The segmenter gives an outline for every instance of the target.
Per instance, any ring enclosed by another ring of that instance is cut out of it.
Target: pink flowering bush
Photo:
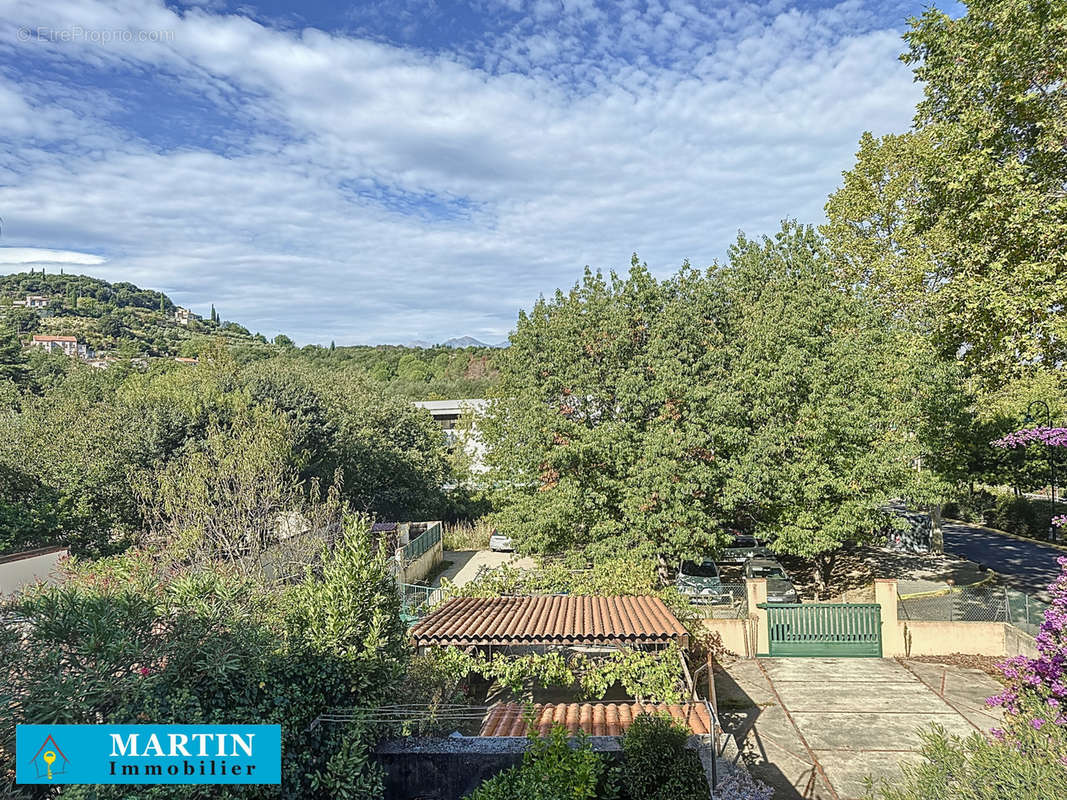
[[[1043,444],[1047,446],[1067,447],[1067,428],[1034,427],[1018,430],[1008,434],[1000,439],[993,441],[992,446],[1010,449],[1027,446],[1031,444]]]
[[[1006,690],[986,701],[992,706],[1002,707],[1005,712],[1005,728],[994,732],[994,736],[1018,743],[1021,738],[1031,739],[1031,732],[1041,732],[1048,740],[1048,752],[1057,753],[1067,765],[1067,556],[1058,559],[1062,572],[1050,588],[1052,600],[1035,641],[1039,654],[1035,659],[1020,655],[1008,659],[999,666],[1008,683]]]

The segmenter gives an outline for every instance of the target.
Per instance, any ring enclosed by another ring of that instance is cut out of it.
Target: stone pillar
[[[893,579],[874,579],[875,601],[881,606],[881,620],[882,654],[886,658],[906,655],[903,631],[898,620],[898,600],[897,581]]]
[[[768,616],[766,609],[757,607],[767,602],[767,582],[765,578],[745,580],[749,614],[750,642],[754,641],[753,655],[766,655],[769,651]],[[756,628],[754,637],[752,633],[752,627]]]

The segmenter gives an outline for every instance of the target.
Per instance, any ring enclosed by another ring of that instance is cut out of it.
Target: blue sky
[[[214,2],[165,4],[146,0],[0,0],[0,272],[44,266],[158,288],[200,313],[214,303],[223,316],[270,335],[285,331],[299,342],[378,343],[468,335],[494,342],[505,338],[521,307],[576,280],[584,267],[625,269],[634,250],[660,275],[688,260],[701,267],[722,258],[737,232],[771,233],[786,216],[818,224],[826,197],[838,184],[864,129],[878,134],[906,130],[921,90],[898,59],[907,17],[923,10],[915,2],[597,2],[593,0],[474,0],[470,2]]]

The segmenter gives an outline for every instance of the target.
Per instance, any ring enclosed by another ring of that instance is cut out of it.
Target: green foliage
[[[1067,755],[1063,725],[1047,724],[1039,730],[1021,728],[1022,740],[1010,743],[992,740],[977,732],[965,739],[947,734],[943,727],[935,725],[921,733],[920,762],[901,765],[901,776],[893,781],[869,785],[867,796],[868,800],[999,800],[1026,800],[1067,796],[1067,772],[1060,758]]]
[[[947,492],[931,471],[917,472],[913,462],[930,452],[932,427],[929,412],[933,402],[956,388],[953,373],[932,368],[936,363],[920,342],[833,280],[833,263],[822,241],[810,229],[788,224],[777,236],[756,242],[741,237],[733,248],[727,278],[734,299],[731,343],[736,352],[731,393],[745,409],[736,435],[744,442],[730,463],[731,475],[723,494],[724,505],[753,516],[755,533],[771,540],[770,549],[816,559],[821,580],[828,576],[834,553],[844,544],[862,540],[878,527],[879,508],[898,495],[921,501]]]
[[[580,736],[570,743],[566,728],[557,725],[543,738],[531,734],[529,746],[521,765],[506,770],[483,782],[479,788],[467,796],[467,800],[614,800],[618,795],[613,772],[603,757],[592,751],[585,736]]]
[[[514,656],[496,653],[492,658],[479,654],[466,653],[457,648],[437,648],[415,659],[424,673],[433,677],[433,685],[443,687],[454,686],[473,672],[493,680],[517,695],[526,693],[531,687],[571,689],[583,700],[599,700],[616,684],[621,685],[628,695],[647,702],[679,703],[685,699],[680,679],[680,651],[674,644],[660,651],[619,650],[603,658],[595,658],[579,653],[568,656],[559,651]]]
[[[6,469],[0,517],[19,523],[0,534],[5,545],[61,542],[81,553],[103,553],[122,547],[146,526],[164,537],[208,537],[215,545],[262,542],[281,513],[299,513],[306,498],[336,483],[340,500],[356,508],[392,518],[422,519],[440,513],[446,504],[442,488],[450,469],[443,442],[433,421],[401,399],[387,396],[349,373],[279,358],[240,366],[227,351],[215,349],[194,366],[156,361],[145,373],[118,365],[103,371],[74,366],[48,377],[51,384],[40,394],[25,393],[15,398],[12,412],[0,414],[0,468]]]
[[[828,202],[828,232],[851,276],[927,331],[945,356],[961,356],[984,388],[995,388],[1008,379],[1063,360],[1067,320],[1062,312],[1064,259],[1067,252],[1067,147],[1067,89],[1055,76],[1061,75],[1067,29],[1067,9],[1062,2],[1019,0],[971,0],[963,17],[954,18],[932,7],[911,22],[904,61],[912,65],[925,90],[911,133],[875,140],[864,134],[855,168],[845,175],[845,184]]]
[[[770,540],[772,549],[817,559],[826,574],[832,554],[844,544],[867,538],[876,527],[878,508],[897,495],[924,502],[949,491],[934,470],[916,471],[915,460],[937,461],[945,442],[943,418],[958,411],[958,375],[906,328],[871,306],[850,286],[836,281],[834,263],[822,240],[809,228],[787,223],[777,235],[757,241],[739,238],[727,265],[702,274],[688,267],[660,283],[635,261],[628,278],[589,274],[568,294],[558,293],[522,316],[502,361],[499,393],[480,429],[490,446],[489,467],[500,510],[494,519],[524,553],[556,553],[576,548],[593,561],[617,555],[667,562],[713,554],[726,542],[725,526],[741,525]]]
[[[237,568],[231,561],[200,562],[193,567],[164,551],[132,551],[119,557],[77,565],[63,586],[36,589],[8,603],[3,609],[26,621],[7,628],[0,642],[0,670],[8,678],[0,687],[0,707],[9,723],[261,723],[282,725],[283,776],[281,798],[379,797],[381,777],[367,758],[374,731],[359,727],[321,725],[308,730],[315,717],[330,707],[375,705],[389,701],[402,675],[408,649],[395,586],[382,558],[373,554],[363,521],[350,518],[334,547],[322,549],[318,569],[296,584],[278,586]],[[70,787],[63,793],[73,798],[279,797],[277,787],[243,787],[237,790],[199,787]],[[0,727],[0,754],[13,755],[13,724]],[[3,796],[38,797],[37,789],[0,786]],[[9,776],[10,760],[0,762],[0,775]]]
[[[635,258],[628,277],[587,273],[570,292],[539,300],[530,313],[522,312],[510,346],[500,358],[501,380],[481,431],[489,446],[490,479],[498,488],[499,524],[524,552],[559,552],[578,547],[594,557],[629,552],[640,558],[679,558],[713,550],[724,541],[717,498],[726,477],[723,460],[730,443],[731,398],[722,390],[726,374],[724,317],[726,305],[719,280],[686,267],[670,280],[658,283]]]
[[[623,737],[624,758],[620,776],[625,796],[634,800],[706,800],[709,795],[708,783],[698,754],[685,746],[690,732],[667,715],[654,715],[642,714],[635,718]]]

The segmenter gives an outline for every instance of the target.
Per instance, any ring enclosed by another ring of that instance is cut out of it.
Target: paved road
[[[946,522],[943,526],[945,550],[955,555],[964,557],[988,567],[1001,574],[1006,584],[1023,591],[1048,599],[1047,587],[1059,573],[1057,558],[1067,553],[1037,542],[1018,540],[983,527]]]

